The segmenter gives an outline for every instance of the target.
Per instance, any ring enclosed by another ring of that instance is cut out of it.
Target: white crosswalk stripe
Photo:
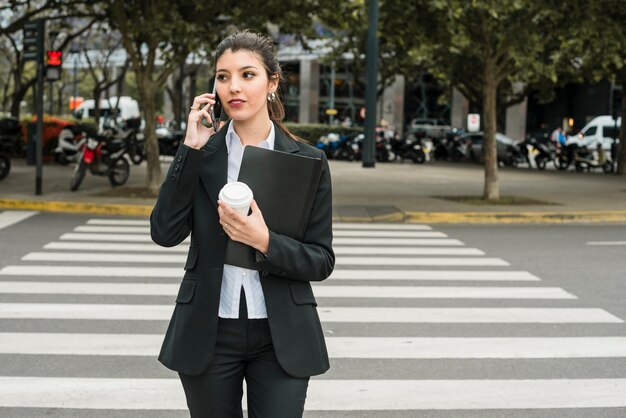
[[[423,247],[386,247],[386,248],[362,246],[339,246],[335,245],[333,249],[336,255],[367,255],[371,254],[382,255],[481,255],[485,253],[475,248]],[[189,245],[181,245],[171,248],[160,247],[154,244],[142,244],[86,242],[51,242],[42,247],[47,250],[109,251],[122,252],[166,252],[185,253],[189,250]]]
[[[577,408],[606,407],[626,407],[626,379],[468,380],[315,380],[310,381],[305,410],[314,411],[361,411],[398,410],[402,411],[439,409],[448,410]],[[185,409],[186,405],[180,383],[172,379],[65,378],[38,377],[0,377],[0,407],[19,407],[126,410]]]
[[[356,323],[525,323],[623,323],[621,319],[601,309],[595,308],[380,308],[376,307],[370,308],[323,307],[319,309],[319,315],[322,322]],[[0,303],[0,318],[57,319],[125,320],[143,321],[168,320],[173,310],[171,305],[104,304],[23,303]]]
[[[588,305],[566,289],[544,285],[532,272],[514,270],[507,261],[490,256],[426,225],[336,223],[335,228],[336,269],[328,280],[313,285],[333,367],[340,374],[313,377],[307,397],[306,410],[350,413],[355,417],[365,416],[367,411],[395,411],[416,417],[421,410],[444,411],[497,410],[596,408],[626,407],[626,380],[608,376],[559,375],[536,378],[487,378],[431,379],[414,376],[396,376],[384,366],[388,362],[430,362],[446,360],[482,362],[548,361],[626,358],[626,337],[599,331],[625,321],[604,309]],[[0,333],[0,355],[11,361],[28,355],[59,360],[62,356],[86,356],[90,358],[153,358],[158,354],[163,335],[154,331],[140,332],[143,324],[155,322],[166,326],[173,310],[190,238],[174,248],[161,248],[151,242],[148,219],[99,219],[90,219],[40,248],[24,254],[20,262],[0,268],[0,320],[32,324],[24,329],[7,326]],[[31,408],[109,410],[185,410],[185,398],[175,372],[168,378],[154,378],[152,372],[123,379],[116,370],[101,370],[96,376],[63,375],[64,362],[54,368],[57,372],[19,375],[3,372],[8,363],[0,363],[0,408]],[[593,335],[515,335],[516,328],[528,325],[550,327],[576,324],[599,328]],[[377,378],[351,378],[345,365],[364,360]],[[411,325],[449,330],[439,334],[405,335],[392,329],[410,330]],[[492,331],[478,337],[462,331],[464,327],[482,325]],[[45,324],[60,324],[50,330],[38,325],[43,319]],[[133,323],[134,328],[126,329],[120,325]],[[80,323],[94,325],[74,329]]]
[[[25,220],[29,218],[38,214],[40,212],[32,211],[21,211],[9,210],[5,210],[0,212],[0,229],[6,228],[10,226]]]
[[[25,255],[21,260],[28,261],[99,262],[124,263],[149,263],[184,264],[187,255],[167,254],[130,254],[108,253],[95,253],[83,252],[79,253],[63,252],[32,252]],[[338,256],[335,262],[337,266],[354,265],[419,266],[424,265],[479,266],[508,266],[508,263],[501,259],[484,257],[479,258],[431,257],[372,257]]]
[[[333,235],[336,237],[367,237],[396,238],[444,238],[447,236],[440,232],[424,230],[383,230],[339,229],[334,231]],[[102,233],[112,234],[110,233],[137,234],[149,234],[149,228],[140,226],[89,226],[79,226],[73,229],[76,232]]]
[[[514,338],[422,338],[400,337],[327,337],[326,341],[330,358],[393,359],[452,359],[561,358],[607,358],[626,357],[626,337]],[[91,355],[128,356],[154,356],[158,354],[163,337],[159,334],[137,334],[39,333],[0,333],[0,353],[5,354]]]
[[[538,287],[458,287],[446,286],[442,287],[424,286],[333,286],[313,284],[313,288],[317,297],[397,298],[407,298],[422,299],[436,298],[519,299],[575,299],[576,297],[560,288]],[[132,283],[116,283],[36,282],[0,281],[0,293],[39,294],[138,295],[175,296],[178,289],[178,284]]]

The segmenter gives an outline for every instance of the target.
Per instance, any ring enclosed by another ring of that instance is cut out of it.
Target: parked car
[[[119,102],[117,96],[113,96],[108,99],[101,99],[99,104],[100,114],[100,125],[99,129],[103,130],[103,124],[106,119],[114,119],[117,125],[124,128],[131,128],[140,129],[142,122],[140,115],[139,104],[136,100],[128,96],[119,96]],[[95,116],[95,100],[89,99],[84,101],[73,111],[73,115],[77,120],[81,121]],[[117,112],[114,111],[117,104]]]
[[[617,121],[610,116],[599,116],[593,119],[582,128],[580,132],[576,135],[568,137],[567,142],[569,143],[573,143],[579,146],[584,146],[591,149],[595,149],[598,143],[602,145],[603,150],[610,152],[614,142],[614,137],[619,140],[619,130],[621,126],[621,117],[618,118]]]
[[[43,116],[43,130],[42,153],[43,156],[49,156],[53,155],[58,143],[58,136],[62,130],[71,126],[75,125],[75,121],[66,119],[45,115]],[[22,123],[22,133],[24,145],[28,148],[28,123]],[[32,122],[36,123],[38,117],[34,116],[32,118]]]
[[[508,166],[516,166],[518,163],[527,161],[526,156],[520,152],[519,141],[498,132],[496,134],[496,149],[498,162]],[[468,141],[472,144],[469,147],[469,157],[474,161],[478,163],[484,163],[483,142],[484,132],[465,133],[459,137],[459,141]]]
[[[447,132],[453,128],[451,126],[446,124],[442,121],[437,119],[431,118],[417,118],[413,119],[409,125],[408,129],[412,131],[423,131],[426,137],[434,139],[445,138]]]

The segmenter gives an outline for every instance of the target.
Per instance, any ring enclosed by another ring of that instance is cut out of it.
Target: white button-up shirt
[[[248,318],[253,319],[267,318],[267,313],[263,291],[258,271],[225,264],[224,266],[220,298],[219,317],[235,319],[239,317],[240,292],[242,285],[245,293]],[[242,160],[244,147],[231,122],[226,133],[226,143],[228,154],[228,170],[227,179],[228,183],[237,181]],[[273,122],[268,137],[257,146],[268,149],[274,150],[275,134]]]

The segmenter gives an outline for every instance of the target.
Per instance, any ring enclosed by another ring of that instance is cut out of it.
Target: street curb
[[[56,201],[34,200],[6,199],[0,199],[0,208],[8,209],[32,210],[54,212],[77,213],[84,213],[110,215],[143,216],[148,217],[152,211],[153,205],[125,204],[104,204],[93,202]]]
[[[498,224],[557,223],[626,223],[626,211],[584,211],[562,212],[521,212],[517,213],[505,212],[423,212],[413,211],[403,212],[399,211],[389,214],[369,216],[333,216],[333,222],[376,223],[415,223],[438,224]],[[138,216],[149,217],[154,205],[130,204],[105,204],[92,202],[32,200],[12,199],[0,199],[0,209],[31,210],[51,212],[80,213],[106,215]]]
[[[538,211],[534,212],[461,212],[457,213],[451,212],[405,212],[405,223],[495,223],[514,224],[539,223],[626,223],[626,211],[583,211],[561,212],[547,212]]]

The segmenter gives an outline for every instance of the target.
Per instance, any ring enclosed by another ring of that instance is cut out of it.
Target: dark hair
[[[283,74],[278,61],[276,49],[271,39],[259,33],[255,33],[245,30],[230,35],[221,41],[217,47],[215,53],[215,64],[227,49],[235,52],[239,50],[245,50],[257,54],[263,63],[267,73],[268,79],[277,79],[279,87],[284,80]],[[288,136],[298,142],[300,139],[287,130],[283,122],[285,115],[285,109],[279,94],[279,89],[276,90],[274,99],[268,102],[268,110],[270,119]]]

